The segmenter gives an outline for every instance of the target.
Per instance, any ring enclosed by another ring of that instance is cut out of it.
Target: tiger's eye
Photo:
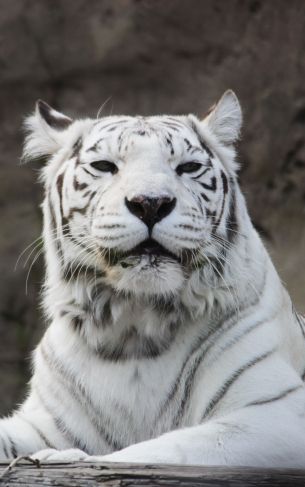
[[[179,176],[185,173],[192,173],[198,171],[201,167],[202,166],[200,163],[194,162],[186,162],[188,163],[184,163],[177,166],[176,171]]]
[[[95,169],[102,172],[109,172],[112,174],[114,174],[118,172],[118,167],[113,163],[109,161],[103,160],[99,161],[95,161],[93,163],[92,161],[90,165]]]

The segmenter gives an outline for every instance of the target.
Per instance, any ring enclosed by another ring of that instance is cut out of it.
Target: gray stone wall
[[[152,0],[148,1],[124,0],[0,0],[0,229],[0,413],[6,413],[24,396],[25,384],[29,374],[30,352],[45,328],[39,307],[39,294],[43,271],[43,261],[41,257],[34,263],[28,278],[29,267],[41,245],[30,255],[27,251],[14,271],[16,260],[24,248],[39,236],[41,227],[40,201],[42,188],[37,183],[38,165],[19,166],[22,143],[21,125],[24,115],[32,111],[36,98],[41,98],[72,116],[96,115],[100,106],[108,99],[103,113],[125,113],[134,114],[194,112],[201,116],[229,86],[237,92],[244,109],[244,128],[240,147],[241,181],[253,219],[264,237],[283,280],[293,296],[298,309],[305,311],[305,19],[305,2],[301,0]]]

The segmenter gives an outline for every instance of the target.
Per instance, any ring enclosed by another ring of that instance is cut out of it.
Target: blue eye
[[[109,172],[112,174],[114,174],[118,172],[118,167],[113,163],[109,161],[103,160],[99,161],[95,161],[90,163],[91,166],[95,169],[101,172]]]
[[[195,162],[186,162],[188,163],[184,163],[177,166],[176,171],[179,176],[185,173],[192,173],[197,171],[203,166],[199,163]]]

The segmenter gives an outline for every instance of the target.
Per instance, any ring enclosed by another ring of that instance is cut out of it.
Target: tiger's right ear
[[[73,123],[72,119],[57,111],[51,107],[45,102],[39,99],[36,104],[35,112],[26,119],[24,124],[27,134],[26,136],[22,160],[26,161],[30,159],[35,159],[54,154],[58,150],[61,148],[64,140],[63,136],[67,128]]]

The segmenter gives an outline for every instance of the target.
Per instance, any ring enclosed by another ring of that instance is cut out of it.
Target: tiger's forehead
[[[141,137],[149,137],[153,135],[174,137],[180,138],[187,135],[191,136],[195,136],[186,117],[155,116],[145,117],[140,116],[136,117],[131,117],[124,116],[120,117],[108,117],[94,123],[88,138],[92,140],[96,138],[104,139],[103,138],[119,137],[122,138],[133,135],[137,135]]]
[[[120,131],[133,131],[139,135],[143,136],[152,133],[157,133],[161,131],[169,131],[178,133],[190,129],[187,117],[183,116],[151,116],[147,117],[141,116],[123,116],[117,117],[107,117],[99,121],[94,124],[94,132],[114,133]]]
[[[98,152],[100,148],[106,145],[109,148],[114,147],[120,152],[132,145],[140,147],[166,146],[172,156],[178,150],[183,152],[183,148],[196,151],[202,151],[202,144],[198,137],[198,134],[190,122],[187,116],[152,116],[146,117],[116,116],[114,117],[107,117],[95,122],[88,134],[83,141],[83,146],[86,152],[90,153]]]

